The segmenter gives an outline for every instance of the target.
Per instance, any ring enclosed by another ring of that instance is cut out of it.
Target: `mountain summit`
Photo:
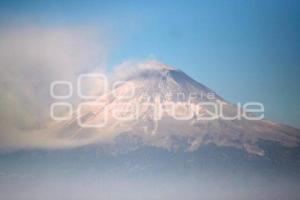
[[[244,109],[228,102],[204,85],[194,80],[183,72],[167,65],[154,61],[142,63],[135,65],[135,70],[123,68],[122,80],[110,91],[93,102],[84,102],[72,120],[64,123],[62,127],[63,137],[71,137],[77,140],[84,138],[92,138],[92,142],[107,143],[123,146],[127,144],[129,149],[141,146],[153,146],[174,151],[195,151],[203,145],[212,144],[239,148],[256,155],[264,155],[264,149],[258,143],[266,141],[289,147],[299,146],[300,140],[300,130],[291,127],[265,120],[249,120],[242,117],[235,117]],[[226,119],[215,117],[214,113],[217,109],[219,115],[222,110],[222,116],[227,116]],[[248,116],[255,116],[249,112]]]

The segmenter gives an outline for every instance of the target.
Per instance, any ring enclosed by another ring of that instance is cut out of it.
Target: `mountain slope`
[[[60,137],[71,137],[75,140],[79,140],[83,138],[87,138],[100,143],[107,142],[120,145],[120,141],[117,142],[116,137],[124,135],[132,141],[127,145],[128,149],[137,148],[142,145],[147,145],[154,146],[176,151],[194,151],[203,145],[208,144],[214,144],[220,146],[228,146],[243,149],[249,153],[260,155],[264,155],[264,149],[257,144],[261,141],[267,141],[277,143],[284,146],[291,147],[299,146],[300,140],[300,130],[284,125],[265,120],[248,120],[244,118],[230,120],[217,117],[215,120],[203,120],[203,117],[212,117],[211,113],[215,111],[215,107],[210,105],[216,105],[218,109],[223,111],[223,115],[229,117],[235,116],[239,111],[239,107],[231,104],[215,93],[210,89],[194,80],[181,71],[155,61],[151,61],[138,64],[136,70],[122,77],[122,82],[110,92],[96,100],[91,102],[85,102],[81,108],[80,112],[74,113],[74,119],[62,124]],[[87,126],[96,126],[91,128],[83,128],[78,125],[78,121]],[[103,122],[105,122],[105,126],[95,127]]]

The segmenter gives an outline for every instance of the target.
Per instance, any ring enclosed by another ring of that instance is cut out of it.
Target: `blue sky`
[[[300,127],[300,95],[299,91],[300,81],[300,1],[243,1],[136,1],[37,1],[0,1],[0,28],[2,29],[13,24],[29,23],[44,26],[85,26],[101,28],[108,36],[110,43],[114,44],[109,54],[108,63],[109,69],[127,59],[142,59],[153,57],[161,61],[181,69],[195,79],[211,88],[226,99],[233,102],[259,101],[265,104],[266,118]]]

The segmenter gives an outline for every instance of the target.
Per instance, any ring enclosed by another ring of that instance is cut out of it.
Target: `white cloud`
[[[120,64],[121,65],[116,66],[113,76],[114,79],[120,80],[124,80],[128,79],[133,76],[136,76],[148,70],[152,70],[171,69],[175,69],[170,66],[162,63],[157,60],[150,57],[148,59],[142,60],[127,60]]]
[[[0,100],[0,148],[5,148],[32,147],[44,145],[52,145],[50,140],[44,133],[43,127],[47,117],[49,117],[49,103],[53,101],[50,97],[49,92],[50,83],[55,80],[66,80],[74,82],[78,74],[94,70],[104,70],[107,53],[107,46],[104,41],[106,41],[100,30],[89,28],[83,28],[73,27],[69,28],[55,27],[41,27],[26,25],[28,26],[9,27],[0,31],[0,89],[1,93]],[[61,144],[66,141],[60,141]]]

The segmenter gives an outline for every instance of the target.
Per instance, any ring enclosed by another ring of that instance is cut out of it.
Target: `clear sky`
[[[108,64],[109,69],[127,59],[142,59],[153,57],[172,66],[179,68],[198,81],[206,85],[228,100],[234,102],[259,101],[265,104],[267,118],[295,126],[300,128],[300,1],[252,0],[231,1],[227,0],[219,1],[194,1],[190,0],[172,1],[72,1],[59,0],[55,1],[40,0],[14,1],[2,1],[0,3],[0,28],[4,29],[13,24],[21,24],[28,23],[43,26],[67,26],[96,27],[104,30],[113,46],[109,53]]]

